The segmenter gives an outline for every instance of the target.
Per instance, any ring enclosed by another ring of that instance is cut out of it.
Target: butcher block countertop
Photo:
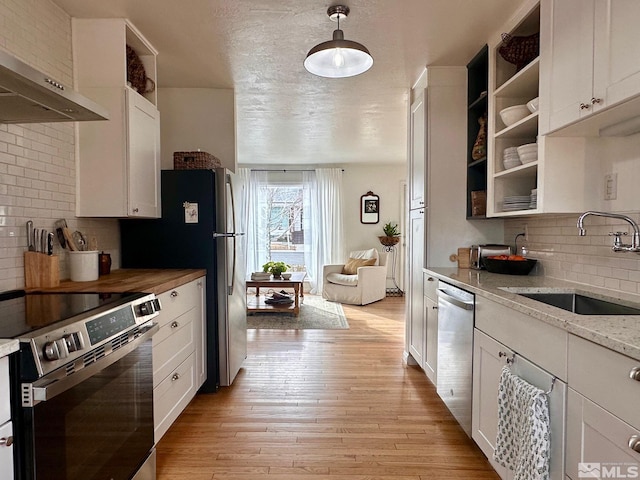
[[[100,276],[98,280],[85,282],[74,282],[70,280],[63,280],[58,287],[42,289],[32,289],[28,291],[67,292],[84,293],[82,292],[102,293],[141,292],[159,294],[167,291],[206,275],[206,269],[120,269],[112,271],[109,275]]]

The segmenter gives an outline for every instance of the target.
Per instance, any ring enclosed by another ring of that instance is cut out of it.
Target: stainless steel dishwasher
[[[472,381],[473,338],[475,298],[473,294],[449,284],[440,281],[437,293],[438,297],[438,341],[437,372],[437,392],[467,434],[471,437]]]

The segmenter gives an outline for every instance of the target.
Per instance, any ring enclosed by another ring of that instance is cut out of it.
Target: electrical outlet
[[[604,178],[604,200],[615,200],[617,197],[617,173],[612,173],[610,174],[606,174]]]

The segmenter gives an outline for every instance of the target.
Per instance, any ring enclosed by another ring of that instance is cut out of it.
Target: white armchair
[[[323,284],[322,295],[326,300],[349,304],[364,305],[383,299],[386,295],[387,259],[388,254],[374,249],[350,252],[347,264],[323,265]],[[359,266],[364,263],[370,265]]]

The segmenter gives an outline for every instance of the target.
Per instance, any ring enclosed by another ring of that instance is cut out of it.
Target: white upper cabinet
[[[73,18],[74,61],[76,66],[79,91],[109,110],[110,120],[103,122],[84,122],[79,124],[79,155],[77,169],[77,215],[83,217],[160,217],[160,127],[156,88],[156,51],[134,26],[124,19],[77,19]],[[127,45],[134,50],[148,80],[143,84],[131,80],[127,66]]]
[[[410,109],[410,129],[409,176],[409,185],[410,209],[425,208],[426,137],[426,117],[427,111],[426,107],[424,89],[415,97]]]
[[[593,38],[594,0],[555,0],[550,3],[551,13],[550,27],[551,41],[551,48],[549,49],[550,81],[549,97],[547,102],[549,109],[549,125],[545,130],[553,130],[570,123],[591,112],[591,99],[593,95]]]
[[[640,56],[634,54],[640,41],[640,31],[637,27],[640,21],[640,2],[632,0],[547,0],[549,4],[548,16],[550,41],[548,54],[549,62],[549,93],[548,98],[549,116],[542,126],[542,133],[554,132],[565,127],[571,128],[560,131],[559,135],[574,136],[578,135],[591,136],[598,135],[601,128],[609,126],[640,114],[639,101],[620,108],[613,108],[640,94]]]

